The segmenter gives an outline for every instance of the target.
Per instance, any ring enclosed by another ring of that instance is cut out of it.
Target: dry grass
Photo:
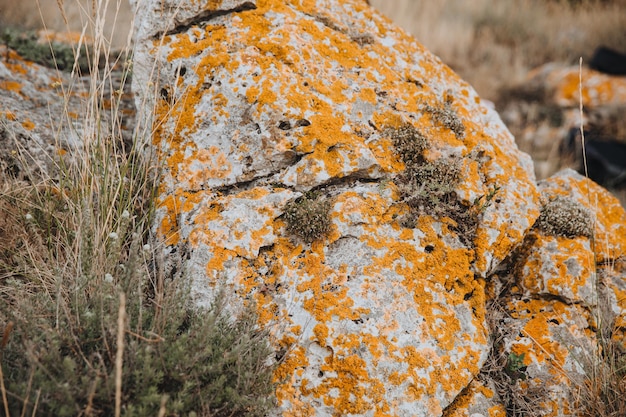
[[[109,416],[186,415],[211,416],[241,415],[262,416],[273,406],[272,363],[267,362],[273,352],[267,342],[268,332],[258,327],[253,305],[234,318],[224,312],[224,296],[210,308],[201,310],[190,304],[185,276],[175,282],[166,275],[159,254],[163,250],[151,235],[159,163],[144,146],[151,136],[152,126],[137,125],[133,139],[125,137],[126,108],[122,105],[124,87],[130,74],[127,62],[131,45],[116,53],[107,39],[115,20],[105,23],[108,15],[103,9],[81,13],[82,31],[94,42],[89,45],[90,66],[88,79],[75,68],[71,81],[58,83],[64,97],[71,97],[74,83],[89,82],[89,91],[81,105],[80,127],[73,132],[81,143],[63,155],[48,155],[56,169],[28,181],[0,175],[0,388],[3,416]],[[70,113],[78,109],[66,108],[65,113],[52,115],[60,144],[64,133],[74,126]],[[29,163],[27,144],[15,144],[23,164]],[[74,20],[66,14],[64,21]],[[0,125],[7,132],[11,127]]]
[[[115,49],[127,46],[133,20],[128,0],[110,0],[102,2],[102,7],[94,0],[0,0],[0,28],[16,26],[21,29],[48,29],[58,32],[80,32],[85,28],[93,35],[97,30],[99,38]],[[105,27],[98,27],[105,23]]]
[[[576,63],[579,57],[589,58],[597,46],[601,44],[621,50],[626,44],[626,4],[625,0],[609,1],[584,1],[578,2],[535,0],[476,0],[472,1],[446,0],[439,1],[417,0],[371,0],[372,5],[384,13],[414,35],[422,43],[454,69],[485,98],[495,100],[499,89],[522,81],[530,69],[547,62],[559,62]]]

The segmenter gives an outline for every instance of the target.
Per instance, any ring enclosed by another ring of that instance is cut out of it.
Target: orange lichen
[[[494,396],[494,392],[485,386],[479,381],[475,379],[455,398],[453,403],[444,411],[442,417],[470,417],[470,407],[475,405],[480,398],[490,399]],[[498,414],[490,414],[490,416],[496,415]],[[506,416],[502,413],[502,417]]]
[[[591,301],[584,298],[584,287],[590,292],[593,287],[592,276],[595,272],[594,257],[588,239],[584,238],[570,239],[562,237],[547,237],[537,233],[532,233],[533,244],[528,257],[524,260],[520,278],[520,284],[533,294],[550,294],[575,301]],[[555,251],[552,247],[557,247],[560,249]]]
[[[584,67],[580,75],[578,66],[556,70],[550,76],[554,82],[555,94],[555,101],[561,105],[568,106],[577,106],[579,101],[581,87],[580,82],[582,76],[582,102],[584,106],[595,106],[616,103],[622,103],[626,101],[626,82],[623,78],[609,75],[585,68]]]
[[[25,60],[15,51],[11,49],[7,49],[5,46],[0,46],[0,52],[5,58],[3,63],[11,73],[15,74],[26,75],[28,71],[28,68],[32,66],[32,62]]]
[[[21,95],[21,90],[23,86],[22,83],[16,81],[6,80],[0,80],[0,89],[17,93]]]
[[[549,364],[558,371],[562,368],[569,353],[568,346],[560,343],[551,332],[551,326],[553,322],[559,323],[566,319],[573,320],[576,308],[557,301],[529,300],[516,306],[511,306],[511,314],[514,319],[525,320],[525,324],[521,331],[523,339],[512,345],[511,351],[517,355],[524,357],[524,364],[528,365],[533,361]]]
[[[38,33],[38,42],[42,44],[47,44],[53,42],[64,43],[73,45],[86,44],[92,44],[93,40],[90,36],[86,35],[82,32],[67,31],[59,32],[54,31],[50,30],[39,30]]]
[[[590,211],[595,217],[594,249],[597,264],[620,258],[626,254],[626,212],[616,197],[592,181],[581,176],[564,175],[562,176],[555,176],[545,180],[543,192],[548,196],[565,195],[575,199]]]
[[[12,121],[13,121],[17,120],[17,116],[13,112],[9,110],[5,110],[4,112],[3,110],[4,117],[8,118],[6,119]]]
[[[25,119],[21,124],[27,130],[32,130],[35,128],[35,124],[29,119]]]

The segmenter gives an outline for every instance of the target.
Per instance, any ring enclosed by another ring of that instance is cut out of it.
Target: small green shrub
[[[83,45],[78,62],[75,58],[76,54],[72,46],[58,42],[41,43],[36,32],[25,32],[12,29],[4,29],[0,34],[0,42],[9,48],[15,50],[19,55],[25,59],[50,68],[58,69],[62,71],[71,71],[76,61],[81,72],[89,72],[90,68],[90,63],[86,56],[86,49]]]
[[[509,376],[515,380],[520,379],[525,380],[527,376],[525,373],[526,367],[524,363],[525,353],[518,355],[512,352],[508,356],[506,368],[506,372],[510,375]]]
[[[324,237],[330,230],[331,225],[330,212],[332,206],[331,201],[327,198],[322,196],[317,192],[307,192],[305,195],[287,204],[283,215],[287,225],[287,231],[294,236],[300,239],[306,243],[311,243]]]
[[[267,333],[257,330],[255,316],[251,311],[233,321],[226,317],[217,305],[208,310],[197,310],[186,305],[183,294],[166,296],[162,305],[157,307],[154,300],[141,301],[144,296],[138,287],[125,289],[132,302],[127,305],[128,325],[125,338],[124,363],[122,374],[122,416],[156,416],[162,407],[171,415],[225,416],[240,413],[261,416],[272,406],[272,368],[265,363],[271,352],[266,340]],[[0,310],[1,323],[14,323],[3,353],[3,367],[11,415],[60,416],[77,416],[89,409],[92,415],[114,415],[115,385],[116,323],[120,305],[117,292],[123,290],[112,283],[103,282],[91,295],[76,290],[68,300],[59,300],[42,293],[26,293],[18,281],[11,281],[3,291],[12,297]],[[176,292],[175,285],[168,285],[167,290],[171,295]]]
[[[472,208],[478,211],[478,213],[483,213],[487,208],[491,206],[493,200],[501,188],[495,184],[493,184],[491,189],[487,193],[480,196],[475,199],[472,204]]]
[[[559,196],[546,203],[542,208],[540,215],[535,224],[535,227],[550,235],[572,238],[579,236],[592,238],[594,229],[593,216],[591,212],[571,197]]]
[[[479,210],[471,210],[458,201],[455,191],[462,178],[461,172],[462,164],[460,158],[440,158],[434,161],[427,161],[423,154],[428,148],[428,139],[413,126],[408,123],[399,128],[392,130],[388,133],[393,141],[395,150],[405,164],[405,170],[396,177],[396,182],[403,202],[409,206],[410,212],[400,218],[400,223],[403,227],[414,228],[420,215],[426,214],[438,218],[450,218],[456,223],[450,226],[468,245],[473,242],[478,222]]]

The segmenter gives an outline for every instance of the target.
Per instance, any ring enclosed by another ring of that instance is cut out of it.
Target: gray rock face
[[[85,85],[74,85],[74,95],[70,96],[68,104],[63,98],[63,89],[70,85],[69,78],[63,74],[27,61],[11,50],[0,51],[4,59],[0,61],[0,93],[2,97],[2,107],[0,111],[0,167],[5,175],[28,181],[35,181],[48,175],[54,175],[57,156],[81,145],[81,139],[74,128],[79,123],[78,114],[72,110],[65,112],[65,105],[72,109],[80,109],[80,93],[85,91]],[[66,123],[59,125],[59,118],[63,115],[67,118]]]

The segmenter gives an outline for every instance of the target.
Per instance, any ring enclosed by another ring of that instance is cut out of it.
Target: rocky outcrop
[[[86,141],[102,140],[104,135],[114,133],[116,137],[124,138],[129,149],[134,127],[134,105],[130,91],[130,85],[119,70],[109,71],[103,70],[99,77],[71,75],[73,58],[68,58],[69,54],[73,54],[70,44],[71,38],[54,39],[52,33],[45,33],[45,42],[53,42],[52,48],[62,47],[67,66],[66,71],[43,66],[5,46],[0,47],[0,95],[2,99],[0,110],[0,172],[5,176],[34,183],[44,178],[55,178],[58,172],[61,159],[69,160],[85,149]],[[34,40],[26,36],[19,42],[23,53],[33,52],[54,67],[55,59],[50,53],[51,44],[28,45]],[[102,95],[90,95],[89,90],[92,82],[102,86],[100,90]],[[60,62],[62,53],[57,49],[55,53]],[[120,144],[120,151],[125,147]]]
[[[609,75],[588,68],[551,63],[531,71],[524,82],[519,85],[502,92],[498,107],[506,124],[514,134],[520,147],[533,155],[537,176],[543,179],[568,166],[584,172],[582,157],[582,143],[579,130],[582,121],[585,133],[588,158],[587,170],[591,178],[612,189],[624,189],[626,173],[626,125],[623,121],[623,115],[626,110],[626,79],[622,76]],[[581,119],[580,104],[584,105]]]
[[[71,127],[78,118],[78,114],[72,110],[66,112],[64,106],[73,109],[80,108],[79,94],[85,91],[84,86],[75,85],[74,95],[68,95],[69,103],[65,102],[63,90],[69,86],[69,78],[63,73],[42,67],[24,59],[14,51],[6,48],[0,51],[3,58],[0,62],[0,93],[2,97],[2,106],[0,110],[0,168],[6,177],[15,177],[28,181],[35,181],[48,175],[55,175],[55,158],[80,144],[79,137]],[[59,118],[66,114],[67,118],[63,124],[58,124]],[[65,126],[61,132],[57,130],[61,126]]]
[[[529,157],[520,152],[496,112],[484,105],[473,89],[430,53],[361,0],[154,2],[137,2],[138,27],[133,80],[138,102],[151,105],[154,130],[152,140],[164,171],[157,201],[157,229],[170,259],[181,256],[183,278],[190,280],[196,302],[206,306],[227,287],[233,315],[245,305],[255,305],[261,326],[270,326],[276,361],[277,415],[502,416],[511,401],[483,369],[493,356],[508,358],[509,382],[523,391],[536,379],[553,387],[548,397],[533,405],[554,415],[572,414],[566,403],[569,387],[553,369],[583,373],[563,346],[559,331],[572,331],[591,347],[594,339],[590,311],[598,305],[595,267],[623,256],[624,212],[605,192],[569,171],[537,186]],[[500,327],[520,330],[498,334],[488,323],[489,306],[499,299]],[[613,315],[624,312],[618,297],[608,298]],[[591,244],[602,231],[607,249]],[[574,225],[562,221],[564,217],[579,219]],[[617,276],[611,291],[623,285]],[[587,203],[596,197],[607,205]]]

